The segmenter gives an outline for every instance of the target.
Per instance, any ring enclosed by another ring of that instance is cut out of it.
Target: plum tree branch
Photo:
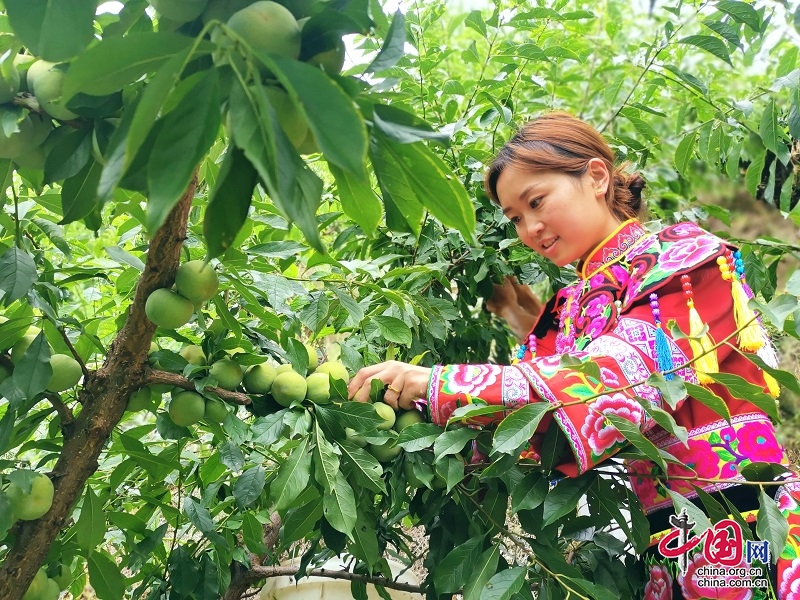
[[[189,185],[170,213],[162,227],[153,234],[149,247],[145,269],[139,280],[134,298],[125,323],[111,344],[103,366],[88,376],[80,393],[83,409],[74,421],[72,435],[65,438],[62,450],[50,476],[54,483],[55,493],[52,507],[41,519],[21,523],[16,540],[0,567],[0,600],[21,600],[34,576],[43,563],[52,544],[67,522],[87,480],[98,469],[98,459],[116,425],[122,417],[130,394],[140,387],[148,372],[147,355],[156,327],[144,314],[145,300],[154,289],[171,286],[179,263],[182,244],[186,237],[188,217],[197,184],[196,169]]]
[[[195,391],[195,382],[179,374],[156,370],[150,370],[145,376],[141,385],[163,384],[170,385],[188,390]],[[211,386],[204,388],[204,391],[212,392],[224,400],[240,405],[247,405],[251,404],[251,399],[247,394],[232,391],[219,387],[214,387]]]

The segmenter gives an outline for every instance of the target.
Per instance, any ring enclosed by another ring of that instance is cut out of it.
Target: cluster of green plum
[[[46,385],[46,392],[60,392],[65,391],[77,385],[83,375],[80,363],[70,355],[57,353],[50,347],[50,364],[52,371],[51,377]],[[24,335],[11,347],[9,356],[10,360],[10,367],[8,361],[0,363],[0,383],[12,375],[14,366],[20,364],[34,341],[41,331],[38,327],[31,326]]]
[[[4,490],[11,506],[12,523],[18,520],[27,521],[39,519],[49,511],[53,503],[54,491],[53,484],[49,477],[41,473],[25,470],[16,470],[5,476],[8,482]],[[38,571],[33,581],[23,597],[23,600],[57,600],[60,596],[61,591],[67,588],[71,582],[72,576],[69,568],[61,563],[43,567]]]
[[[158,326],[167,329],[175,329],[188,323],[197,308],[216,294],[219,287],[219,279],[212,266],[201,260],[192,260],[180,265],[175,276],[175,290],[164,288],[157,289],[150,293],[145,304],[145,312],[149,320]]]

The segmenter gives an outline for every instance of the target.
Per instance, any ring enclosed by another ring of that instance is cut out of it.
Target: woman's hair
[[[613,151],[603,137],[592,127],[580,119],[566,112],[550,112],[527,123],[502,148],[487,170],[484,182],[485,191],[495,203],[499,203],[497,195],[497,183],[500,175],[508,166],[534,170],[548,170],[559,171],[578,178],[586,172],[590,158],[597,158],[603,161],[611,175],[609,185],[605,195],[606,202],[611,212],[621,220],[635,218],[643,208],[641,194],[646,182],[639,174],[628,174],[623,170],[625,165],[614,167],[615,157]]]

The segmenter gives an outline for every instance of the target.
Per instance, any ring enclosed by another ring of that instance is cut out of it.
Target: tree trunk
[[[82,408],[71,427],[63,428],[64,440],[62,452],[50,476],[54,483],[55,493],[52,508],[39,520],[19,523],[15,526],[16,542],[0,568],[0,600],[19,600],[25,593],[37,571],[42,565],[50,547],[69,517],[84,488],[86,481],[98,468],[98,459],[113,429],[122,417],[129,395],[139,387],[148,370],[147,355],[156,327],[144,314],[145,299],[154,289],[171,286],[180,260],[180,253],[186,234],[188,217],[197,182],[196,172],[181,198],[150,242],[145,270],[140,279],[127,321],[112,343],[102,367],[88,376],[80,393]]]

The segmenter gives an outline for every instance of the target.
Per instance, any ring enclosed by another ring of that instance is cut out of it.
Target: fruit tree
[[[564,446],[561,438],[546,439],[541,463],[517,459],[540,411],[532,405],[510,414],[494,432],[464,426],[471,414],[492,409],[475,404],[458,410],[446,430],[426,422],[422,413],[394,414],[374,388],[371,403],[347,402],[346,382],[363,365],[394,358],[421,364],[508,360],[515,342],[507,327],[481,308],[496,283],[511,275],[547,296],[575,276],[532,255],[517,239],[481,189],[486,162],[522,121],[553,107],[579,113],[602,130],[620,156],[646,175],[652,218],[730,221],[729,209],[709,200],[711,192],[748,194],[771,207],[773,218],[800,222],[800,61],[797,1],[651,2],[650,12],[624,0],[590,3],[577,0],[463,0],[388,3],[381,0],[125,0],[121,2],[0,0],[0,559],[0,600],[76,597],[90,584],[98,598],[238,599],[273,576],[313,574],[350,579],[353,598],[366,598],[367,585],[423,593],[429,598],[636,598],[642,584],[626,565],[648,542],[647,524],[618,464],[574,479],[558,479],[552,468]],[[747,273],[766,323],[779,338],[800,338],[800,279],[778,268],[799,246],[765,235],[743,246]],[[426,570],[421,587],[398,583],[391,576],[388,557]],[[787,533],[779,515],[766,509],[759,518],[775,545]],[[687,394],[679,381],[653,380],[670,403]],[[632,457],[655,452],[648,439],[626,432]],[[322,572],[318,567],[334,554],[344,556],[352,572]],[[757,485],[780,469],[757,463],[746,476]],[[773,370],[788,394],[800,392],[792,373]],[[774,403],[739,387],[777,419]],[[411,542],[411,526],[426,540],[422,549]],[[680,436],[664,412],[658,423]]]

